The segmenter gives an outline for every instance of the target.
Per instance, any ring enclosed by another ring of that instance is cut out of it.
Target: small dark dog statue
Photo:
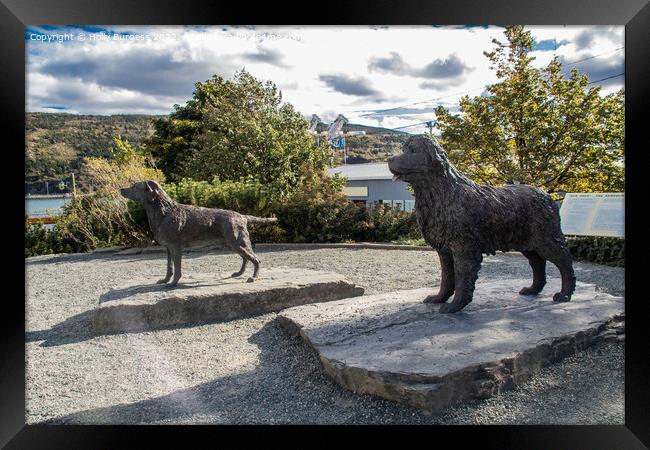
[[[244,273],[248,260],[254,264],[254,274],[246,281],[251,282],[258,276],[259,261],[252,249],[247,227],[248,223],[271,223],[278,220],[274,218],[260,218],[248,215],[243,215],[233,211],[180,204],[172,199],[156,181],[142,181],[129,188],[121,189],[122,196],[143,203],[150,227],[157,242],[167,248],[167,274],[157,283],[167,283],[173,275],[173,279],[169,286],[175,286],[182,275],[181,268],[182,250],[187,247],[214,244],[225,244],[242,257],[243,261],[240,270],[231,276],[235,277],[240,276]]]
[[[520,290],[521,295],[537,295],[546,283],[545,268],[547,259],[560,269],[562,284],[561,291],[553,296],[554,302],[568,302],[576,287],[571,255],[565,245],[565,239],[560,227],[558,207],[547,193],[527,185],[510,185],[499,187],[478,185],[461,174],[450,162],[445,151],[435,139],[426,135],[409,137],[403,148],[403,153],[389,159],[389,168],[396,178],[411,183],[416,199],[415,207],[417,222],[426,242],[438,252],[441,266],[441,283],[439,293],[426,298],[424,302],[441,303],[440,313],[455,313],[471,302],[483,254],[493,254],[497,251],[520,251],[528,260],[533,272],[533,284]],[[453,295],[451,303],[444,303]]]

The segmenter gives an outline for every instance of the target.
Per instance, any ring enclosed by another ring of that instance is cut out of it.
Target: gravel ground
[[[466,403],[434,416],[372,396],[353,394],[324,377],[314,354],[297,338],[291,338],[274,322],[275,313],[228,322],[148,332],[93,337],[86,334],[87,313],[97,305],[99,296],[134,272],[157,280],[164,270],[163,254],[124,256],[106,254],[34,257],[27,260],[26,337],[26,423],[149,424],[204,423],[407,424],[624,424],[624,343],[602,343],[547,368],[516,389],[490,399]],[[258,249],[263,268],[285,266],[340,272],[366,289],[367,294],[434,285],[440,280],[436,253],[429,251],[330,249],[277,251]],[[624,269],[576,262],[575,267],[578,281],[594,283],[606,292],[624,295]],[[501,253],[484,259],[480,278],[531,277],[530,269],[522,255]],[[184,256],[184,272],[231,272],[240,265],[239,257],[229,253],[191,254]],[[548,265],[549,277],[560,277],[555,267]]]

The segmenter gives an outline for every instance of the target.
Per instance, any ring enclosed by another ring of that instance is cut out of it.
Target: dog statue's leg
[[[424,303],[444,303],[454,294],[454,274],[453,255],[447,250],[438,250],[438,252],[441,268],[441,280],[438,294],[429,296],[424,299]]]
[[[253,263],[254,267],[254,271],[253,276],[248,278],[246,282],[254,282],[257,277],[259,270],[259,265],[260,267],[259,261],[255,255],[250,248],[243,247],[239,247],[234,250],[244,258],[247,259]]]
[[[231,277],[237,277],[241,276],[244,272],[246,268],[248,260],[244,257],[242,255],[242,265],[239,271],[232,274]]]
[[[172,281],[168,286],[172,287],[176,286],[178,282],[182,275],[181,263],[182,257],[182,248],[175,248],[170,250],[172,256],[174,268],[174,272]]]
[[[167,270],[165,278],[161,279],[157,281],[157,284],[161,284],[166,283],[171,279],[173,271],[172,268],[172,257],[169,248],[167,248]]]
[[[575,289],[576,280],[572,264],[573,259],[569,251],[563,246],[555,242],[551,242],[536,251],[543,257],[557,266],[560,272],[562,281],[561,291],[553,295],[553,302],[569,302]]]
[[[244,260],[240,274],[243,273],[247,260],[253,263],[254,267],[254,271],[253,276],[248,278],[246,282],[253,282],[257,278],[259,270],[259,261],[252,249],[249,234],[245,227],[241,227],[235,241],[229,244],[233,250],[239,254]]]
[[[248,247],[244,247],[242,250],[246,253],[246,257],[253,263],[254,267],[254,269],[253,276],[248,278],[246,282],[253,282],[257,278],[260,266],[258,258],[256,256],[250,248],[250,244],[249,243]]]
[[[522,295],[536,295],[541,292],[546,283],[546,276],[545,272],[546,264],[546,260],[539,256],[538,252],[532,251],[522,251],[522,253],[528,260],[533,272],[533,282],[532,286],[522,288],[519,293]]]
[[[241,256],[244,260],[242,267],[237,276],[241,275],[244,271],[244,267],[246,267],[246,260],[252,262],[254,267],[253,276],[248,278],[247,283],[251,283],[255,280],[260,269],[260,262],[251,247],[251,243],[248,237],[248,233],[243,233],[242,231],[236,241],[230,244],[231,248]]]
[[[459,311],[472,301],[475,284],[481,266],[482,258],[481,252],[477,250],[465,250],[463,251],[454,251],[453,256],[455,287],[455,292],[452,302],[442,304],[439,310],[442,313],[453,313]]]

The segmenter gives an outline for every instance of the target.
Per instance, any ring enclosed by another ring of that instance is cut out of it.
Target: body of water
[[[26,214],[30,217],[43,217],[59,215],[63,212],[62,207],[71,200],[69,197],[65,198],[59,197],[54,197],[52,198],[25,198],[25,208]]]

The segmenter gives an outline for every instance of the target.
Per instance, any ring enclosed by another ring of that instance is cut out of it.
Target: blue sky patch
[[[553,39],[546,39],[548,40],[536,41],[535,42],[533,47],[533,51],[554,51],[561,46],[570,43],[566,40],[557,41]]]

